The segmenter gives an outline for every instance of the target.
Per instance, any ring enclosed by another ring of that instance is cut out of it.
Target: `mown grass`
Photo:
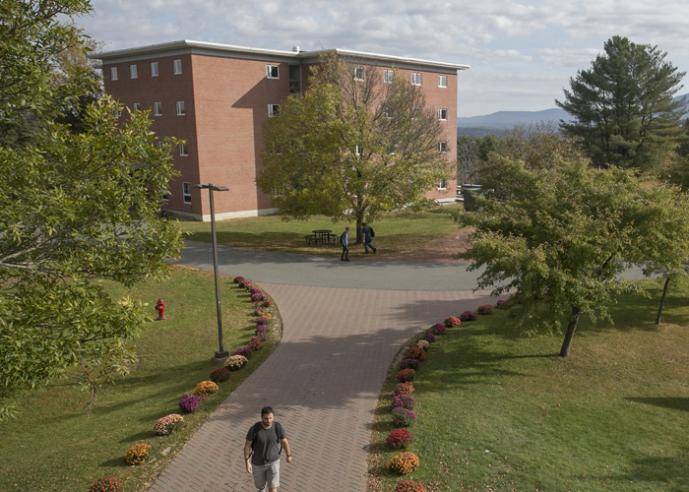
[[[168,321],[147,323],[136,345],[140,361],[130,375],[113,386],[105,386],[99,392],[96,406],[90,415],[83,410],[88,397],[69,378],[34,392],[27,392],[21,399],[18,418],[0,425],[0,491],[84,491],[98,477],[113,475],[123,479],[126,491],[140,490],[170,459],[220,402],[268,356],[277,341],[277,329],[268,345],[252,356],[247,367],[233,373],[229,381],[222,383],[220,392],[208,398],[197,412],[185,417],[186,426],[169,436],[157,436],[151,431],[155,420],[167,414],[180,412],[177,402],[182,393],[192,392],[197,382],[208,378],[208,373],[216,366],[211,359],[217,347],[217,336],[212,276],[207,273],[176,267],[167,279],[146,281],[128,292],[134,298],[148,303],[152,313],[156,299],[163,296],[168,306]],[[225,348],[231,350],[249,340],[254,328],[251,304],[244,290],[233,286],[226,276],[221,283]],[[140,439],[152,443],[151,461],[141,466],[128,467],[123,460],[127,448]],[[122,289],[112,288],[120,295],[126,292]]]
[[[689,302],[689,290],[686,285],[670,294],[664,324],[657,329],[653,323],[660,286],[656,283],[645,283],[651,297],[626,296],[614,309],[615,325],[582,326],[575,337],[571,357],[564,359],[556,355],[562,338],[550,334],[519,338],[505,312],[500,311],[452,330],[430,347],[428,362],[424,362],[415,380],[418,419],[411,429],[416,441],[409,448],[421,458],[421,466],[412,476],[436,491],[689,491]],[[400,478],[390,475],[384,466],[393,454],[382,444],[391,427],[389,414],[390,394],[395,383],[389,377],[382,392],[372,444],[370,491],[392,491]]]
[[[339,246],[312,246],[306,244],[304,237],[319,229],[329,229],[338,236],[346,225],[350,226],[351,239],[354,240],[356,224],[352,222],[334,221],[324,216],[314,216],[305,220],[285,220],[282,216],[274,215],[216,222],[218,243],[228,246],[319,255],[332,255],[339,254]],[[409,211],[386,215],[372,224],[376,233],[375,244],[388,254],[403,254],[410,251],[414,251],[430,240],[456,233],[458,228],[452,214],[461,209],[455,205],[450,205],[417,212]],[[210,228],[208,224],[186,221],[181,224],[189,240],[211,242]]]

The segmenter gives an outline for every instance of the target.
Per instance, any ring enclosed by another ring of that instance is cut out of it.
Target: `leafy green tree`
[[[88,10],[87,1],[23,1],[3,0],[0,45],[0,125],[5,133],[0,132],[0,242],[0,417],[4,416],[15,392],[52,379],[80,361],[133,338],[144,319],[139,307],[127,300],[114,301],[99,284],[100,279],[110,279],[127,285],[166,270],[166,258],[180,254],[181,242],[178,224],[159,219],[161,199],[174,172],[171,159],[173,141],[157,142],[147,113],[123,114],[123,107],[107,97],[91,103],[94,88],[88,72],[61,61],[70,55],[65,51],[78,49],[78,32],[58,20],[59,15],[71,15]]]
[[[472,269],[484,268],[479,280],[479,287],[492,287],[495,294],[514,293],[514,312],[516,322],[527,330],[544,326],[566,332],[559,355],[568,356],[581,315],[594,319],[609,319],[608,307],[620,293],[636,289],[635,285],[618,277],[628,263],[637,261],[649,254],[650,241],[662,236],[664,231],[681,225],[657,219],[667,216],[668,200],[658,200],[659,196],[670,197],[672,192],[659,185],[648,189],[630,172],[618,168],[602,169],[591,168],[583,158],[559,156],[551,166],[531,168],[522,161],[494,154],[481,177],[488,192],[478,199],[479,211],[463,214],[463,220],[477,228],[471,247],[464,257],[472,260]],[[687,241],[678,234],[666,239],[674,248],[674,241]],[[665,243],[660,243],[654,254],[660,260]]]
[[[423,93],[396,75],[392,84],[384,84],[375,70],[363,69],[362,80],[355,80],[352,66],[331,56],[313,67],[304,96],[290,96],[282,107],[280,115],[270,120],[267,131],[263,173],[258,180],[259,187],[271,195],[276,206],[286,215],[299,219],[314,214],[323,214],[334,218],[353,217],[357,224],[357,241],[361,242],[361,223],[375,219],[382,212],[394,209],[417,200],[439,180],[449,174],[451,165],[444,153],[439,152],[441,129],[435,113],[426,107]]]
[[[579,141],[595,166],[604,167],[613,165],[646,170],[655,168],[664,162],[683,138],[680,123],[684,111],[681,103],[673,99],[673,95],[682,87],[680,83],[685,74],[681,72],[666,59],[667,54],[654,46],[635,44],[625,37],[615,36],[604,43],[604,53],[596,57],[589,70],[581,70],[570,81],[570,89],[564,91],[565,101],[556,101],[557,105],[574,116],[574,122],[561,122],[562,130]]]

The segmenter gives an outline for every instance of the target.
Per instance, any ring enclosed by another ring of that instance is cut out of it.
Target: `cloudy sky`
[[[538,110],[554,107],[554,99],[562,97],[562,90],[577,70],[587,68],[606,40],[616,34],[627,36],[634,42],[658,45],[682,72],[689,71],[689,0],[539,0],[510,1],[504,0],[456,1],[436,0],[415,1],[403,0],[196,0],[93,0],[93,14],[76,19],[77,23],[106,50],[185,39],[285,50],[297,44],[303,50],[338,48],[421,58],[471,65],[471,69],[459,73],[459,116],[470,116],[504,110]],[[685,77],[685,87],[680,93],[689,92],[689,77]]]

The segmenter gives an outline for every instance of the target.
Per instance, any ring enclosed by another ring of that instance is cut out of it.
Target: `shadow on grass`
[[[634,458],[630,464],[628,473],[603,477],[596,477],[612,485],[612,482],[647,484],[649,489],[676,492],[686,492],[689,488],[689,448],[683,448],[678,456],[645,456]]]
[[[151,439],[156,437],[155,432],[151,431],[142,431],[135,434],[126,437],[118,441],[122,443],[134,442],[142,440]]]
[[[100,463],[99,466],[102,467],[123,467],[125,468],[129,466],[126,462],[124,458],[125,457],[120,457],[116,458],[113,458],[106,461]]]
[[[625,400],[650,405],[677,410],[685,411],[689,412],[689,397],[626,397]]]

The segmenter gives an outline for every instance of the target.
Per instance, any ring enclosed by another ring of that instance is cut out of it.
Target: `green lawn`
[[[422,465],[412,476],[430,486],[429,490],[456,491],[689,491],[689,289],[672,293],[664,323],[658,330],[653,324],[659,285],[649,285],[653,298],[626,297],[615,309],[616,326],[582,327],[575,337],[570,358],[556,357],[562,339],[558,336],[516,337],[504,312],[499,312],[451,330],[430,348],[428,361],[423,363],[415,381],[418,419],[411,429],[415,440],[409,449],[419,455]],[[398,480],[379,467],[393,455],[381,444],[391,428],[389,421],[389,395],[395,382],[387,381],[382,395],[373,440],[372,470],[382,478],[372,480],[371,491],[392,491]]]
[[[210,360],[217,346],[214,293],[211,275],[189,269],[174,268],[169,279],[148,281],[131,290],[132,297],[149,303],[152,315],[156,298],[163,297],[168,305],[169,321],[148,323],[137,345],[140,364],[127,378],[116,385],[102,388],[91,416],[82,411],[88,396],[68,379],[25,395],[21,401],[19,418],[0,425],[0,490],[43,491],[84,491],[97,477],[113,475],[123,479],[127,491],[138,490],[167,463],[184,442],[220,402],[267,357],[277,341],[279,329],[275,329],[270,343],[252,356],[247,367],[233,373],[229,381],[222,383],[220,393],[208,398],[199,411],[185,417],[186,425],[182,430],[169,436],[156,436],[151,430],[156,419],[170,413],[178,413],[177,399],[185,392],[192,392],[196,383],[207,378],[214,366]],[[226,350],[231,350],[247,342],[254,330],[251,304],[245,291],[236,287],[225,277],[222,283],[222,302]],[[152,461],[141,466],[128,467],[122,459],[128,447],[139,439],[152,443]]]
[[[321,246],[315,247],[306,245],[303,237],[318,229],[331,229],[333,233],[339,235],[346,225],[350,226],[353,241],[355,233],[355,222],[334,222],[325,216],[315,216],[305,220],[284,220],[282,216],[274,215],[240,219],[233,219],[217,223],[217,238],[219,243],[230,246],[322,255],[330,255],[339,254],[339,246]],[[375,244],[388,253],[402,253],[415,250],[430,239],[445,236],[456,233],[458,227],[451,214],[461,209],[456,205],[450,205],[417,212],[402,212],[386,215],[372,224],[376,233]],[[181,226],[191,240],[211,242],[210,227],[207,223],[184,221]]]

